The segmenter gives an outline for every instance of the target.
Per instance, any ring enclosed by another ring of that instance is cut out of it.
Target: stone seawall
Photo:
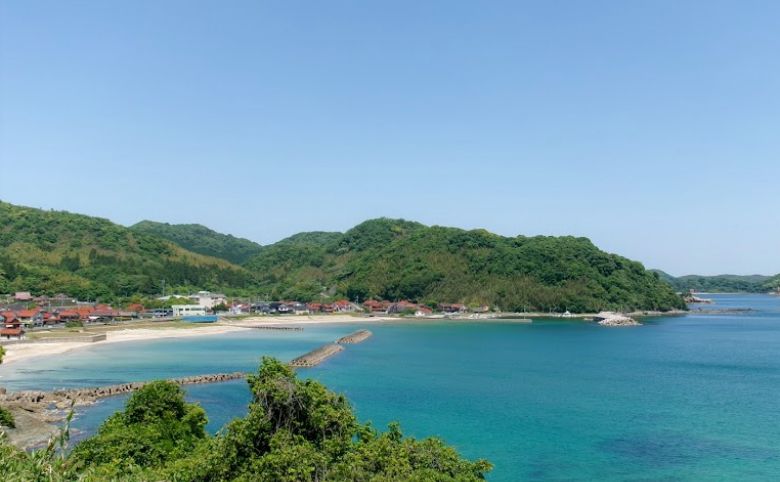
[[[48,406],[52,404],[61,409],[66,408],[73,404],[77,406],[89,404],[99,399],[132,392],[146,386],[149,382],[132,382],[121,384],[99,387],[45,391],[28,391],[6,392],[5,389],[0,389],[0,401],[27,406]],[[232,373],[227,373],[200,375],[170,379],[168,380],[181,385],[215,383],[243,378],[247,375],[241,371]]]
[[[372,336],[372,332],[366,329],[362,329],[356,331],[337,340],[336,343],[341,344],[356,344],[361,342]]]
[[[231,324],[231,326],[235,326],[237,327],[254,329],[265,330],[293,331],[303,331],[303,328],[299,327],[285,326],[258,325],[249,325],[235,324]]]
[[[104,332],[103,334],[66,336],[58,337],[39,338],[29,339],[31,338],[8,340],[1,340],[0,345],[24,344],[55,343],[87,343],[104,341],[108,338]]]
[[[327,344],[308,353],[292,360],[289,365],[293,367],[313,367],[319,364],[328,358],[340,352],[344,349],[341,345],[335,344]]]

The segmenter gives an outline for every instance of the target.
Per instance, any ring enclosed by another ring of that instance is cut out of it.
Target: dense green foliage
[[[675,277],[661,271],[656,270],[662,280],[667,281],[677,292],[686,292],[693,290],[701,292],[722,293],[735,292],[764,293],[773,288],[773,280],[780,279],[780,275],[773,278],[769,276],[757,275],[718,275],[712,276],[690,275]]]
[[[15,421],[12,413],[7,409],[1,406],[0,407],[0,427],[6,427],[15,428]]]
[[[779,274],[772,277],[764,283],[764,287],[771,291],[776,292],[780,292],[780,274]]]
[[[684,306],[681,298],[639,263],[601,251],[585,238],[565,237],[502,237],[483,230],[466,231],[454,228],[432,227],[401,220],[378,219],[365,222],[345,233],[312,233],[295,236],[265,247],[245,265],[258,276],[261,287],[271,298],[317,299],[321,296],[343,295],[353,300],[370,298],[409,299],[427,303],[444,302],[462,302],[474,305],[485,304],[507,310],[597,311],[603,309],[648,309],[667,310]]]
[[[190,252],[166,240],[146,234],[135,232],[104,219],[56,211],[49,211],[17,206],[0,202],[0,292],[23,291],[52,295],[61,292],[83,299],[107,299],[139,293],[154,294],[160,292],[163,278],[169,288],[192,287],[203,289],[244,288],[252,284],[252,276],[245,270],[224,261]]]
[[[146,220],[129,227],[133,231],[151,235],[166,239],[192,252],[223,259],[236,264],[241,264],[257,254],[262,246],[250,240],[235,237],[231,235],[219,233],[199,224],[176,224],[160,223]]]
[[[54,452],[23,453],[0,443],[0,468],[6,476],[5,480],[91,480],[262,481],[353,481],[413,480],[420,481],[481,481],[492,466],[486,461],[469,462],[438,439],[417,440],[403,436],[397,424],[392,424],[387,432],[381,433],[357,421],[347,400],[315,381],[297,379],[292,369],[273,359],[265,358],[257,373],[249,378],[252,397],[247,416],[230,422],[220,434],[211,438],[204,433],[205,416],[199,406],[185,402],[180,388],[170,382],[155,382],[134,393],[127,403],[125,410],[114,415],[103,424],[95,436],[78,444],[66,459],[59,458]],[[48,470],[49,477],[39,475]]]
[[[77,445],[69,458],[75,468],[100,467],[102,471],[120,474],[138,467],[159,468],[170,462],[186,457],[206,438],[205,426],[207,421],[204,410],[197,405],[185,403],[183,390],[172,382],[160,381],[151,383],[131,396],[124,411],[112,415],[100,428],[97,434]]]

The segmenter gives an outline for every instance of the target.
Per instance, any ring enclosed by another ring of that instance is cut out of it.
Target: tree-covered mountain
[[[456,302],[478,305],[485,304],[507,310],[566,310],[582,312],[610,309],[652,309],[665,310],[684,307],[682,300],[657,274],[647,271],[640,263],[601,251],[586,238],[564,237],[504,237],[481,230],[464,230],[382,218],[365,222],[344,233],[303,233],[262,248],[259,254],[244,265],[258,277],[262,293],[271,298],[317,299],[323,296],[342,295],[356,301],[369,298],[410,299],[425,303]]]
[[[249,272],[226,261],[190,252],[164,239],[132,230],[100,218],[59,211],[47,211],[0,202],[0,292],[23,291],[51,294],[62,292],[84,299],[108,298],[133,294],[155,294],[161,291],[162,279],[170,287],[189,287],[207,289],[245,288],[251,285],[253,280]]]
[[[660,278],[670,284],[676,292],[687,292],[691,290],[702,292],[723,293],[732,292],[764,293],[770,290],[773,278],[769,276],[759,275],[732,275],[728,274],[711,276],[693,275],[688,275],[677,277],[672,276],[659,270],[653,270],[659,274]]]
[[[322,232],[301,233],[268,246],[251,246],[258,252],[241,267],[227,261],[192,252],[169,240],[176,226],[165,235],[151,232],[157,223],[143,223],[130,229],[100,218],[55,211],[46,211],[0,203],[0,292],[23,291],[53,294],[61,292],[88,299],[159,293],[163,279],[169,288],[223,290],[241,292],[277,299],[318,300],[324,297],[345,296],[355,301],[370,298],[409,299],[425,303],[450,302],[492,306],[507,310],[594,311],[604,309],[668,309],[684,307],[681,300],[657,274],[646,271],[640,263],[598,250],[588,239],[571,237],[502,237],[483,230],[469,231],[382,218],[365,222],[344,233]],[[198,240],[200,229],[184,230],[193,239],[187,242],[203,250],[212,248],[223,256],[246,256],[249,246],[239,242],[235,252],[231,252],[234,238],[205,230],[203,238]]]
[[[192,252],[223,259],[236,264],[241,264],[260,252],[261,245],[243,238],[238,238],[228,234],[219,233],[199,224],[170,224],[144,220],[130,227],[134,231],[155,236],[166,239]]]

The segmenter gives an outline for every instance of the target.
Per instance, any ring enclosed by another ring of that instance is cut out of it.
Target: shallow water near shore
[[[317,368],[301,370],[301,375],[315,378],[350,397],[360,418],[380,427],[399,419],[405,432],[416,437],[439,435],[470,458],[485,457],[496,465],[489,480],[775,480],[780,478],[780,297],[757,295],[707,295],[717,301],[707,309],[754,308],[755,312],[645,319],[643,327],[605,328],[580,321],[535,321],[532,325],[501,322],[426,322],[305,326],[304,332],[254,332],[101,346],[0,368],[0,383],[11,389],[101,385],[127,381],[253,369],[263,353],[287,360],[359,328],[368,327],[375,335],[361,344],[352,345]],[[211,432],[230,419],[244,414],[249,395],[245,380],[187,387],[189,398],[201,402],[209,415]],[[74,423],[75,428],[89,434],[127,398],[118,396],[85,409]]]

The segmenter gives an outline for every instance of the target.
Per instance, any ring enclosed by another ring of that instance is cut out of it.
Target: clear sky
[[[570,234],[590,237],[598,246],[675,274],[780,273],[780,1],[396,1],[65,1],[9,0],[0,2],[0,199],[13,203],[98,215],[126,225],[145,219],[176,223],[195,222],[266,244],[303,230],[343,230],[370,217],[388,216],[467,228],[482,227],[504,235]]]

